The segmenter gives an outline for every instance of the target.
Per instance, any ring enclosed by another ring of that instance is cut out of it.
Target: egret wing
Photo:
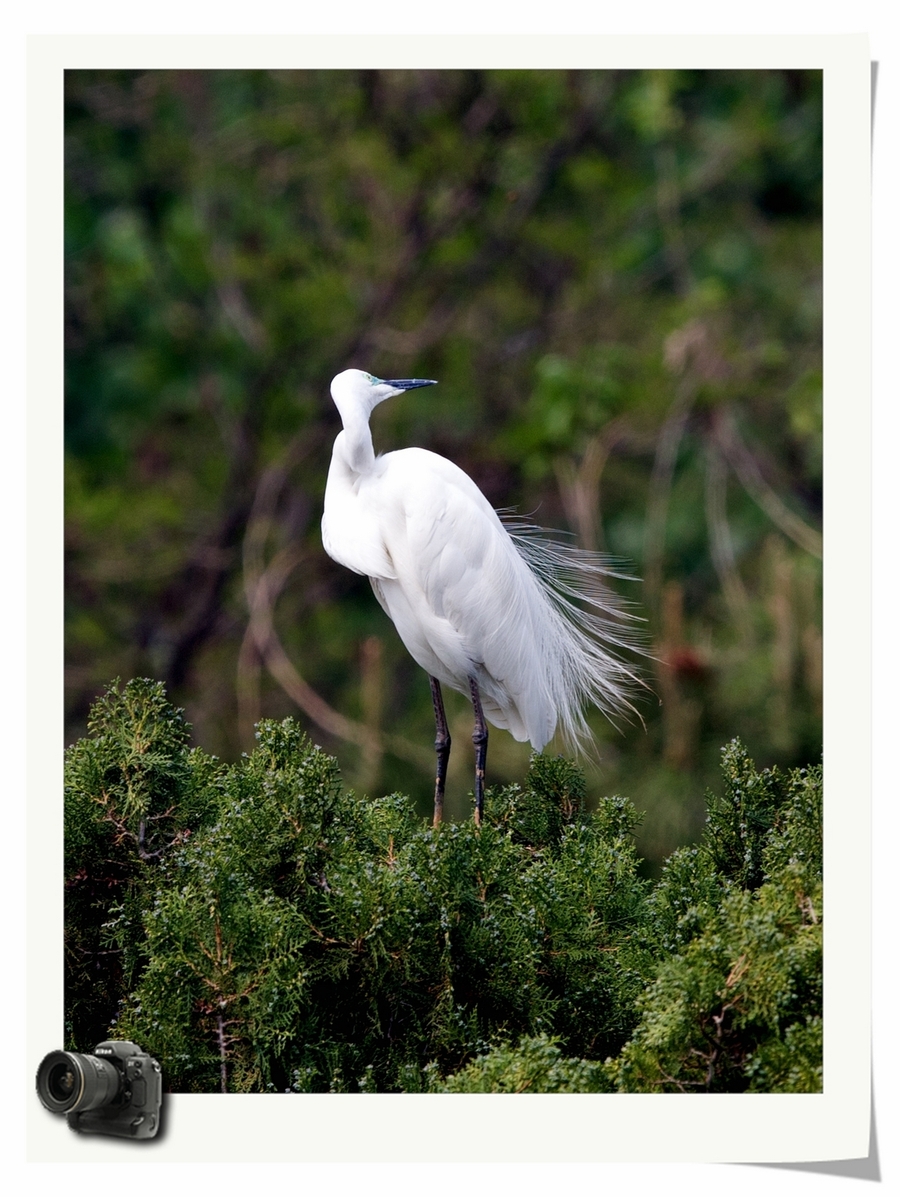
[[[556,719],[545,680],[546,662],[542,649],[547,605],[533,575],[523,561],[492,507],[469,477],[447,460],[422,450],[405,450],[386,456],[380,489],[383,507],[379,522],[396,574],[396,582],[375,589],[414,658],[441,680],[466,693],[470,676],[478,680],[487,713],[496,726],[508,726],[514,735],[541,745],[551,736]]]

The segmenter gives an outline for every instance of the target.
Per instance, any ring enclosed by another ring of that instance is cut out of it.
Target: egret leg
[[[475,726],[472,737],[475,748],[476,771],[475,776],[475,809],[474,816],[476,825],[480,825],[482,821],[485,773],[488,737],[488,731],[482,708],[479,691],[475,679],[470,677],[469,682],[475,717]]]
[[[435,748],[437,756],[433,823],[436,827],[442,820],[443,803],[446,777],[451,744],[451,739],[445,713],[440,685],[436,678],[429,677],[435,716],[436,730]]]

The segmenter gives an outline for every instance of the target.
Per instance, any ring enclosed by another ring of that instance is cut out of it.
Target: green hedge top
[[[66,777],[66,1010],[69,1047],[86,1051],[107,1035],[134,1039],[161,1061],[168,1086],[178,1091],[808,1091],[821,1089],[821,769],[758,772],[736,740],[723,753],[724,794],[709,798],[709,822],[701,844],[675,852],[654,884],[642,876],[632,834],[640,819],[626,799],[607,796],[588,811],[583,777],[570,761],[535,754],[524,782],[488,792],[485,821],[427,826],[402,794],[365,799],[343,789],[336,762],[308,740],[294,720],[260,723],[255,751],[228,766],[189,746],[189,729],[158,683],[138,680],[112,687],[94,707],[89,735],[68,750]]]

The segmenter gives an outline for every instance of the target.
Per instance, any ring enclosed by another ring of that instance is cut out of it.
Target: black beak
[[[436,380],[414,379],[390,379],[385,381],[389,386],[403,390],[407,390],[430,385],[436,385]]]

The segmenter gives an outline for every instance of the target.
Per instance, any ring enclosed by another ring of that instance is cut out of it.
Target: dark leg
[[[488,731],[482,708],[479,691],[475,679],[470,677],[470,688],[475,716],[475,726],[472,737],[475,748],[476,767],[475,782],[475,809],[474,816],[476,825],[480,825],[482,821],[485,773],[488,737]]]
[[[436,731],[435,747],[437,755],[433,823],[436,827],[441,821],[447,768],[451,745],[451,741],[445,713],[440,685],[437,679],[429,677],[435,715]]]

